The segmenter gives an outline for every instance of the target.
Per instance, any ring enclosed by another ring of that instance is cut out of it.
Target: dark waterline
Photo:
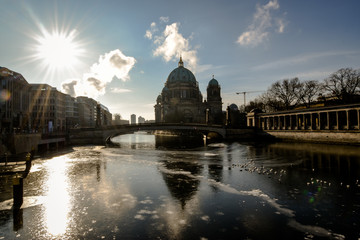
[[[76,147],[71,151],[58,156],[51,156],[36,160],[29,175],[24,181],[24,203],[22,209],[16,211],[12,210],[12,180],[8,177],[0,177],[0,239],[329,239],[358,239],[360,219],[360,152],[359,147],[329,145],[282,143],[269,144],[249,143],[220,143],[204,146],[203,139],[167,137],[157,137],[144,133],[138,133],[118,137],[112,140],[118,143],[118,147],[105,148],[100,146]]]

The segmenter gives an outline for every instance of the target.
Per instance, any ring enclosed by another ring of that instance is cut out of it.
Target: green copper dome
[[[196,84],[196,79],[193,73],[189,70],[183,66],[183,63],[181,58],[180,56],[179,66],[170,73],[167,79],[167,83],[173,83],[177,82],[188,83],[192,83]]]
[[[219,86],[219,84],[217,80],[213,78],[213,79],[210,80],[209,85],[210,86]]]

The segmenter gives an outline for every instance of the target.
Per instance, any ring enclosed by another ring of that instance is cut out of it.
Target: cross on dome
[[[180,54],[180,60],[178,64],[178,67],[183,67],[184,65],[182,60],[182,56]]]

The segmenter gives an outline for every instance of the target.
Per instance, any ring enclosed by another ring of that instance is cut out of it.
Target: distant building
[[[203,101],[203,97],[199,89],[198,83],[193,73],[189,69],[185,68],[181,57],[177,68],[170,73],[166,81],[161,93],[157,98],[155,107],[155,121],[158,123],[163,122],[167,123],[172,122],[197,123],[209,123],[222,124],[222,107],[221,88],[217,80],[213,77],[209,82],[207,89],[207,101]]]
[[[16,131],[27,130],[30,126],[29,111],[30,95],[29,90],[30,86],[21,74],[12,71],[6,68],[0,66],[0,132],[13,132],[15,129]]]
[[[137,115],[133,114],[131,116],[130,122],[131,120],[131,124],[136,124],[136,116]]]
[[[66,125],[66,94],[59,91],[54,87],[47,84],[30,84],[30,91],[32,100],[29,108],[31,113],[31,127],[36,131],[43,133],[47,133],[65,131]]]
[[[246,115],[245,113],[241,113],[237,105],[233,103],[234,104],[229,105],[226,110],[226,126],[233,128],[238,128],[245,127],[246,125]]]
[[[138,117],[138,122],[139,124],[144,123],[145,123],[145,118],[144,118],[141,116]]]

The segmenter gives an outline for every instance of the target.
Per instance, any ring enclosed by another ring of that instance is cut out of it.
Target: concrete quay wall
[[[360,132],[358,131],[305,131],[307,130],[302,131],[296,130],[297,131],[285,130],[262,130],[257,133],[257,137],[267,136],[271,136],[281,140],[291,141],[312,142],[326,143],[341,144],[347,144],[360,145]]]
[[[30,152],[36,152],[38,149],[38,145],[41,139],[41,135],[40,133],[38,134],[12,134],[7,140],[6,138],[7,143],[7,147],[10,152],[14,154],[18,154]]]
[[[89,129],[87,131],[82,129],[75,129],[77,130],[72,130],[72,131],[69,135],[68,139],[68,143],[72,145],[82,145],[91,144],[104,145],[105,141],[104,140],[104,131],[101,130]]]
[[[226,129],[226,140],[252,140],[256,138],[257,137],[255,129],[251,128],[248,128],[244,129]]]

